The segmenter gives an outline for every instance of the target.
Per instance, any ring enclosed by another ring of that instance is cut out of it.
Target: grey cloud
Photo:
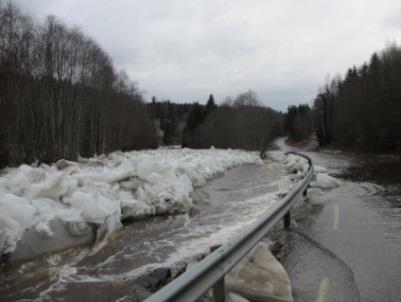
[[[401,28],[401,7],[400,7],[397,9],[393,10],[386,15],[383,19],[383,23],[386,27],[387,26],[398,28]]]
[[[218,100],[250,88],[256,91],[265,104],[283,110],[290,104],[310,102],[327,74],[343,72],[351,65],[361,63],[369,58],[370,54],[384,46],[387,41],[401,37],[401,26],[388,26],[396,23],[399,5],[397,0],[374,1],[346,0],[328,1],[312,0],[298,1],[286,0],[278,1],[256,0],[151,0],[84,0],[14,0],[21,4],[24,8],[40,18],[47,14],[54,14],[68,24],[77,24],[87,33],[92,36],[108,51],[119,68],[124,68],[146,93],[146,97],[156,96],[177,101],[205,101],[209,93],[214,93]],[[388,19],[388,25],[383,23],[383,18]]]

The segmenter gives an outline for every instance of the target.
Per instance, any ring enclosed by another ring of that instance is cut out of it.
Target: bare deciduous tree
[[[70,29],[52,16],[47,17],[43,23],[37,24],[11,4],[4,5],[0,3],[0,166],[11,165],[37,160],[49,162],[62,158],[74,159],[79,155],[88,156],[120,149],[124,150],[156,147],[155,130],[143,102],[140,92],[124,72],[115,72],[111,59],[91,38],[87,37],[77,28]]]

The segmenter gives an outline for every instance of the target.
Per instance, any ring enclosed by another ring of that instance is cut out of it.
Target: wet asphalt
[[[341,186],[326,192],[322,195],[310,194],[307,205],[298,216],[295,226],[286,234],[283,263],[291,279],[295,301],[376,301],[391,302],[401,301],[401,186],[398,179],[400,174],[386,173],[380,170],[381,178],[371,179],[366,175],[375,176],[374,169],[380,169],[381,165],[375,166],[371,163],[339,154],[319,153],[308,153],[316,164],[329,167],[329,172],[342,179]]]
[[[293,211],[294,223],[290,231],[282,233],[284,244],[281,260],[291,279],[295,301],[401,301],[401,187],[397,168],[389,164],[388,174],[381,168],[389,163],[386,159],[370,162],[338,153],[309,153],[315,164],[328,167],[330,173],[342,179],[342,185],[321,195],[310,192],[307,203]],[[228,225],[234,232],[238,221],[247,217],[256,217],[253,209],[261,205],[253,203],[247,204],[242,201],[275,190],[273,183],[278,175],[284,174],[278,166],[269,168],[246,166],[228,171],[225,176],[208,183],[205,187],[197,191],[200,202],[198,212],[192,216],[160,217],[128,225],[99,251],[88,249],[77,250],[33,261],[24,265],[0,270],[0,301],[139,301],[150,293],[145,290],[151,282],[171,278],[171,270],[165,270],[166,266],[180,268],[177,263],[188,260],[202,249],[208,251],[208,246],[233,234],[224,230]],[[141,275],[148,269],[156,270],[156,274],[141,280]],[[212,235],[220,232],[220,236],[210,240]]]

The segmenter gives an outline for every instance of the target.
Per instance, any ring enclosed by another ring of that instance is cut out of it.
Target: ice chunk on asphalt
[[[327,172],[327,168],[322,166],[316,165],[314,165],[314,171],[317,173],[325,173]]]
[[[271,253],[266,243],[258,243],[258,245],[243,259],[236,265],[226,277],[226,282],[228,290],[235,292],[248,299],[254,301],[278,301],[287,302],[293,301],[292,292],[289,278],[287,273],[283,267]]]
[[[323,173],[318,173],[315,175],[316,179],[315,180],[311,182],[311,187],[320,188],[326,190],[335,188],[339,186],[340,185],[340,181],[337,179],[327,174]]]

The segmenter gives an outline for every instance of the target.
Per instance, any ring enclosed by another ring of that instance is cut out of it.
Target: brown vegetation
[[[23,14],[11,4],[4,6],[0,3],[0,166],[11,165],[38,160],[47,162],[54,161],[60,158],[73,159],[80,155],[85,156],[108,152],[118,149],[134,149],[155,147],[156,143],[155,131],[137,88],[132,84],[124,72],[116,72],[110,58],[94,41],[83,34],[79,29],[67,27],[50,15],[43,23],[37,24],[30,17]]]

